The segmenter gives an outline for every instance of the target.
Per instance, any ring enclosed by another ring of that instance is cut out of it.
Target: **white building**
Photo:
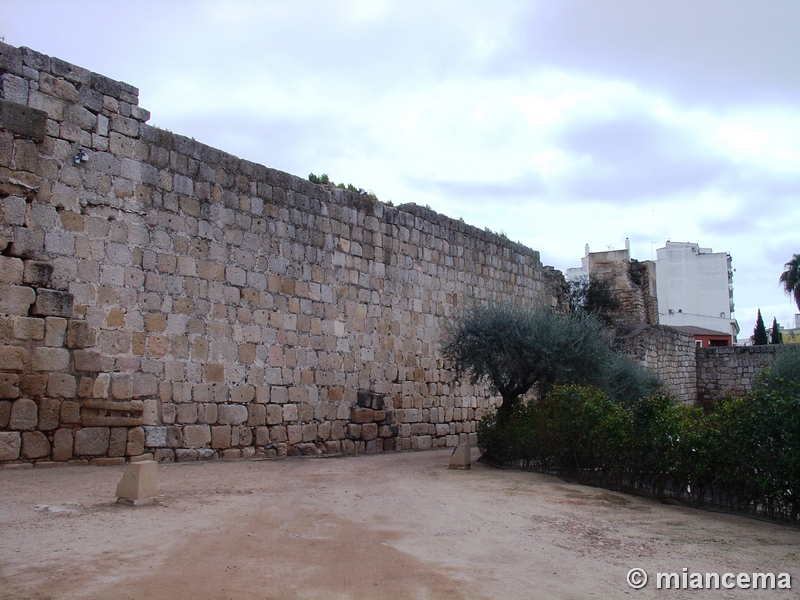
[[[664,248],[657,249],[656,272],[656,290],[660,323],[669,326],[693,326],[729,334],[735,343],[739,328],[734,316],[731,258],[728,253],[720,252],[715,253],[709,248],[700,248],[698,244],[667,241]]]

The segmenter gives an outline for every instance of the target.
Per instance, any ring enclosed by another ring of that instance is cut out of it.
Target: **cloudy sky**
[[[181,1],[133,2],[0,0],[0,34],[9,45],[27,46],[139,87],[140,105],[152,112],[151,123],[259,163],[298,175],[327,173],[336,182],[352,183],[396,204],[414,202],[480,227],[489,227],[540,251],[543,262],[562,270],[579,264],[587,242],[593,251],[623,247],[628,236],[634,258],[650,260],[666,240],[694,242],[733,255],[735,312],[745,338],[752,332],[758,306],[766,319],[789,325],[797,311],[776,283],[784,265],[800,248],[800,2],[789,0],[756,1],[648,0],[448,1]]]

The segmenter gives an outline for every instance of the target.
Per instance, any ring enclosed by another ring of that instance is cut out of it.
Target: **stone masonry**
[[[698,362],[697,381],[697,399],[699,404],[707,405],[727,394],[737,397],[743,395],[752,390],[756,375],[763,369],[773,363],[777,346],[735,346],[731,347],[701,348],[696,349]]]
[[[163,462],[264,455],[370,452],[419,449],[475,442],[475,423],[496,401],[481,387],[456,382],[438,352],[444,320],[470,299],[522,300],[560,307],[564,285],[561,273],[543,267],[536,251],[412,204],[394,208],[358,194],[323,186],[241,159],[197,142],[147,125],[150,113],[138,106],[138,89],[32,50],[0,45],[0,461],[73,461],[112,464],[154,458]]]

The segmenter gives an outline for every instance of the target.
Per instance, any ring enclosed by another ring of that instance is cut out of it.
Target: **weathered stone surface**
[[[113,359],[102,355],[97,352],[89,350],[75,350],[72,354],[76,370],[80,371],[95,372],[107,372],[113,370]]]
[[[63,348],[38,347],[34,349],[32,360],[32,366],[35,371],[63,371],[68,368],[70,360],[70,355],[69,351]]]
[[[110,429],[107,427],[85,427],[75,432],[74,437],[74,454],[77,456],[96,456],[105,455],[108,449],[110,434]]]
[[[23,282],[27,285],[35,287],[46,287],[50,282],[54,270],[54,266],[47,262],[29,260],[24,261],[24,271]]]
[[[6,284],[19,285],[23,283],[23,276],[24,270],[23,261],[19,258],[4,256],[0,255],[0,284]],[[9,209],[7,204],[3,213],[4,219],[8,223],[8,218],[7,214]],[[24,207],[24,200],[20,200]],[[24,218],[24,210],[23,212],[23,220]]]
[[[29,459],[47,458],[50,454],[50,444],[46,436],[40,431],[30,431],[22,433],[22,440],[21,457]]]
[[[128,433],[126,450],[126,454],[130,456],[134,456],[142,454],[144,451],[145,435],[142,427],[128,428]]]
[[[208,445],[211,441],[211,428],[207,425],[187,425],[184,429],[184,444],[190,448],[196,448]]]
[[[190,462],[199,460],[198,453],[196,449],[175,449],[175,462]]]
[[[0,401],[0,429],[4,428],[9,424],[12,403],[7,401]]]
[[[81,423],[85,426],[130,427],[137,427],[143,424],[144,403],[138,400],[124,401],[93,399],[83,401],[81,405]]]
[[[227,425],[223,426],[219,426],[211,427],[211,448],[218,449],[229,448],[231,445],[231,427]]]
[[[26,348],[19,346],[0,345],[0,364],[4,365],[4,369],[8,371],[23,371],[26,367],[28,360],[28,354]]]
[[[374,411],[369,408],[354,408],[351,412],[351,419],[353,423],[361,424],[366,423],[372,422],[374,419]]]
[[[20,227],[16,229],[13,241],[8,249],[8,254],[15,257],[26,258],[30,258],[39,255],[43,252],[45,236],[44,231],[38,230],[34,230],[24,227]]]
[[[126,427],[112,427],[110,431],[109,444],[107,454],[110,457],[118,457],[125,456],[126,452],[127,438],[127,433],[128,431]]]
[[[40,340],[44,339],[45,331],[45,320],[40,318],[18,317],[13,320],[13,335],[16,340]]]
[[[64,345],[65,335],[67,323],[67,319],[53,316],[49,316],[45,318],[45,334],[44,338],[46,346],[50,347],[59,348]]]
[[[73,433],[71,429],[62,429],[55,430],[52,448],[52,459],[58,461],[64,461],[72,458],[73,446]]]
[[[21,445],[21,433],[14,431],[12,432],[0,432],[0,461],[9,461],[16,460],[20,457]]]
[[[228,424],[237,425],[245,423],[248,417],[248,411],[246,406],[231,404],[232,405],[222,404],[218,406],[218,422],[221,424]]]
[[[66,400],[62,402],[61,407],[60,422],[66,424],[76,424],[80,422],[80,402],[73,400]]]
[[[62,291],[39,288],[36,292],[36,300],[30,310],[30,314],[40,316],[53,316],[65,318],[72,316],[74,298],[71,293]]]
[[[22,398],[15,401],[12,406],[9,424],[10,429],[23,431],[36,429],[38,422],[38,407],[34,401],[26,398]]]
[[[40,401],[38,417],[38,429],[44,431],[49,431],[57,428],[59,424],[61,407],[61,401],[53,398],[45,398]]]
[[[36,294],[33,289],[29,287],[10,285],[0,285],[0,314],[15,315],[20,315],[24,316],[28,315],[29,309],[36,299]]]
[[[56,398],[75,398],[77,390],[77,381],[75,377],[71,375],[63,373],[51,373],[48,377],[47,395]]]
[[[96,338],[96,332],[87,322],[72,319],[69,320],[66,332],[66,344],[68,348],[86,348],[91,347],[95,344]]]
[[[4,128],[17,134],[31,139],[38,143],[43,141],[45,133],[45,129],[48,115],[45,111],[0,99],[0,127]]]
[[[145,445],[149,448],[167,447],[167,427],[159,426],[144,426],[145,438]]]
[[[18,374],[10,373],[0,373],[0,399],[17,399],[20,395],[20,391],[19,387],[20,377]],[[4,427],[5,424],[0,416],[0,427]],[[0,409],[0,415],[2,414],[2,409]]]

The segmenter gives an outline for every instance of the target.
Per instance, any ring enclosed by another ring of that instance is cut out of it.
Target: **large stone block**
[[[46,346],[51,347],[59,348],[64,345],[65,335],[67,324],[67,319],[55,316],[47,316],[45,319],[45,329],[44,340]]]
[[[35,230],[24,227],[20,227],[15,229],[14,242],[8,247],[8,252],[11,256],[23,258],[32,258],[42,253],[44,248],[45,233],[41,230]]]
[[[47,458],[50,454],[50,444],[45,434],[39,431],[22,432],[22,440],[21,457],[29,459]]]
[[[74,320],[69,320],[66,333],[66,344],[68,348],[85,348],[93,346],[96,340],[96,332],[89,324],[84,321]]]
[[[113,359],[102,355],[97,352],[89,350],[74,350],[73,357],[76,370],[91,372],[107,372],[112,370],[113,366]]]
[[[34,349],[32,360],[32,366],[35,371],[63,371],[67,369],[69,365],[70,357],[69,351],[63,348],[38,347]]]
[[[30,314],[40,316],[53,316],[66,318],[72,316],[74,298],[71,293],[62,291],[39,288],[36,292],[36,300],[31,308]]]
[[[13,432],[0,432],[0,462],[16,460],[19,458],[21,449],[21,434],[15,431]]]
[[[20,395],[20,391],[19,387],[20,379],[20,375],[13,373],[0,373],[0,399],[17,399]],[[0,428],[5,426],[1,417],[0,418]]]
[[[223,424],[239,425],[246,422],[248,418],[247,406],[232,404],[233,405],[221,404],[218,408],[218,423]]]
[[[45,398],[40,401],[38,419],[38,429],[44,431],[50,431],[58,427],[60,419],[61,401],[53,398]]]
[[[40,318],[24,317],[20,316],[13,319],[13,335],[16,340],[42,340],[45,336],[45,320]]]
[[[215,449],[220,449],[229,448],[231,445],[231,427],[227,425],[219,426],[211,427],[211,447]]]
[[[124,427],[111,427],[110,434],[108,452],[108,457],[120,457],[125,456],[126,452],[127,436],[128,429]]]
[[[48,114],[44,111],[17,103],[4,100],[0,100],[0,127],[19,135],[33,140],[38,143],[43,141],[45,133]]]
[[[130,428],[128,431],[126,454],[130,456],[136,456],[142,454],[144,451],[145,435],[142,427],[138,427],[134,428]]]
[[[85,427],[74,433],[74,454],[77,456],[96,456],[105,455],[108,449],[110,437],[110,429],[107,427]]]
[[[14,257],[0,256],[0,284],[8,284],[17,285],[22,284],[23,280],[24,266],[22,260]],[[24,200],[20,199],[23,204],[24,206]],[[8,211],[7,205],[5,212]]]
[[[161,426],[144,426],[145,438],[145,445],[150,448],[158,448],[167,446],[167,427]]]
[[[30,308],[36,299],[36,294],[32,288],[12,285],[0,285],[0,314],[27,316]]]
[[[36,287],[46,287],[50,282],[54,269],[52,264],[45,262],[30,260],[24,261],[24,270],[23,283]]]
[[[4,345],[0,347],[0,363],[6,371],[21,371],[25,370],[28,359],[28,354],[26,348],[19,346],[14,346]]]
[[[374,420],[374,413],[373,409],[369,408],[365,408],[355,407],[351,412],[351,422],[358,424],[369,423]]]
[[[196,448],[208,445],[211,441],[211,428],[207,425],[187,425],[184,429],[184,441],[185,445],[191,448]]]
[[[48,377],[47,395],[56,398],[75,398],[77,389],[77,382],[74,376],[64,373],[51,373]]]
[[[120,401],[96,399],[82,401],[81,407],[81,423],[85,426],[130,427],[136,427],[143,425],[144,402],[136,400],[126,401]]]
[[[15,401],[12,406],[9,424],[10,429],[23,431],[36,429],[38,422],[38,408],[34,400],[23,398]]]
[[[64,461],[72,458],[73,446],[73,433],[71,429],[62,428],[57,430],[54,434],[54,437],[52,449],[52,459],[58,461]]]

